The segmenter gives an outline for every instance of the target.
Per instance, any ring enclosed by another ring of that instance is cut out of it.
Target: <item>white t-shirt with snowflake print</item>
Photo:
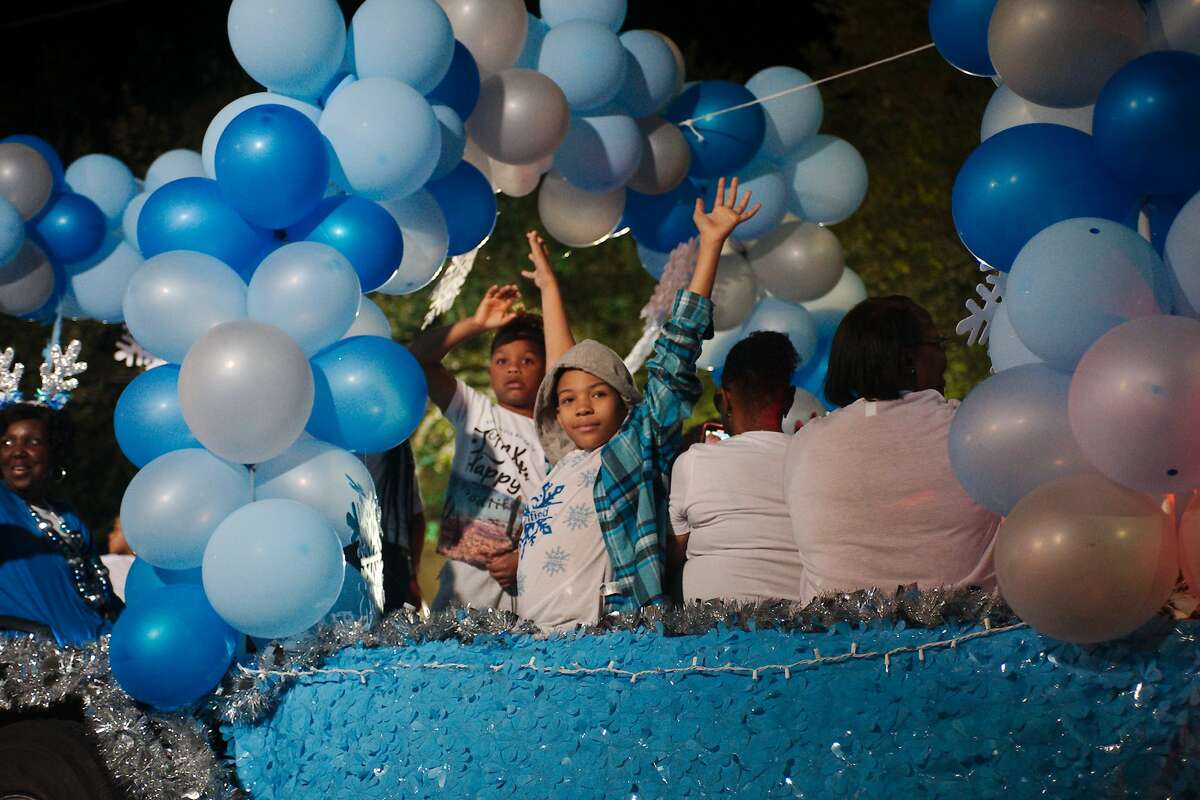
[[[517,583],[517,607],[519,616],[532,621],[544,630],[562,630],[597,622],[601,611],[603,586],[611,577],[611,566],[595,510],[593,490],[600,467],[600,449],[592,451],[574,450],[563,457],[541,485],[523,485],[524,502]]]

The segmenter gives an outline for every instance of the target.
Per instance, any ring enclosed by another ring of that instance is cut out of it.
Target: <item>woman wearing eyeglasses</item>
[[[973,502],[959,484],[949,463],[948,434],[958,404],[943,397],[947,339],[940,337],[928,312],[906,296],[866,299],[845,315],[833,339],[825,396],[841,409],[806,425],[790,440],[783,476],[793,532],[804,569],[800,596],[806,600],[823,593],[872,587],[888,590],[914,583],[922,587],[977,585],[991,590],[995,585],[992,551],[999,518]]]
[[[31,633],[53,636],[60,644],[85,644],[107,632],[122,606],[113,593],[107,571],[101,563],[90,534],[78,517],[52,495],[69,457],[72,435],[71,423],[64,412],[29,403],[19,403],[0,410],[0,475],[4,479],[0,488],[0,635]]]

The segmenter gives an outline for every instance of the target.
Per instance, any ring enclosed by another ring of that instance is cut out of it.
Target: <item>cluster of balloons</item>
[[[1200,530],[1194,497],[1200,486],[1200,430],[1193,406],[1200,384],[1200,152],[1193,143],[1200,137],[1200,5],[1173,1],[1099,0],[1083,4],[1038,0],[933,0],[930,26],[939,52],[964,72],[995,77],[998,87],[983,117],[980,145],[962,166],[953,191],[953,217],[965,246],[985,265],[1007,274],[1002,303],[989,328],[993,375],[971,392],[958,411],[950,436],[950,457],[961,484],[981,504],[1005,516],[996,545],[997,574],[1003,595],[1023,618],[1046,633],[1074,642],[1094,642],[1126,635],[1151,618],[1173,590],[1181,568],[1193,587],[1200,586]]]

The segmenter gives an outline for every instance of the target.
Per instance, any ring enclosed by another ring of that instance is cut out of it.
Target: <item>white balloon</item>
[[[361,299],[356,317],[352,325],[342,337],[344,339],[356,336],[376,336],[392,339],[390,322],[387,317],[374,301],[364,295]]]
[[[280,455],[256,466],[256,500],[275,499],[289,499],[301,502],[319,512],[336,533],[343,546],[351,544],[357,532],[348,522],[348,517],[357,509],[360,515],[363,511],[363,494],[374,490],[372,478],[364,462],[352,453],[305,435]]]
[[[819,417],[825,415],[825,408],[817,397],[803,389],[796,388],[793,404],[782,422],[782,432],[791,434],[797,431],[815,417]]]
[[[843,271],[838,283],[827,293],[816,299],[803,302],[803,306],[812,313],[827,312],[836,312],[845,313],[867,298],[867,291],[862,280],[855,271],[846,266]]]
[[[1001,85],[994,92],[984,113],[981,124],[981,142],[1002,131],[1019,125],[1037,123],[1048,123],[1066,126],[1091,134],[1094,105],[1075,108],[1058,108],[1039,105],[1021,97],[1006,86]]]

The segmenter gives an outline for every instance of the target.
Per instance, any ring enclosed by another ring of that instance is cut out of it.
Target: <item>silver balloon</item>
[[[220,457],[236,463],[255,464],[280,455],[300,437],[309,418],[314,400],[314,380],[309,362],[297,344],[286,333],[271,325],[249,320],[238,320],[214,326],[192,346],[182,364],[178,384],[182,412],[189,429],[204,446]]]
[[[807,222],[785,222],[755,242],[749,253],[750,263],[762,286],[776,296],[798,302],[816,300],[831,291],[838,283],[845,269],[842,247],[835,234],[827,228]]]
[[[451,22],[455,36],[473,56],[481,73],[485,75],[511,67],[524,49],[528,26],[528,17],[522,0],[437,0]]]
[[[996,574],[1002,596],[1021,618],[1043,633],[1069,642],[1090,643],[1122,637],[1140,627],[1165,603],[1174,588],[1180,567],[1173,520],[1158,501],[1093,474],[1069,476],[1043,485],[1022,499],[999,529],[995,549]]]
[[[53,190],[53,174],[44,157],[34,149],[23,143],[0,143],[0,195],[9,200],[17,209],[26,222],[36,215],[45,205]]]
[[[491,167],[492,159],[480,147],[473,137],[468,134],[465,145],[463,156],[463,160],[475,167],[480,171],[493,187],[494,192],[498,191],[495,186],[491,173]]]
[[[1154,0],[1146,8],[1151,50],[1181,50],[1200,54],[1200,0]]]
[[[471,136],[489,156],[504,163],[518,165],[535,163],[554,153],[567,134],[570,116],[565,95],[554,81],[536,70],[509,69],[486,78],[482,83],[478,103],[469,120],[468,127]]]
[[[50,260],[38,245],[27,239],[16,256],[0,269],[0,313],[15,316],[32,312],[42,307],[50,298],[55,288],[55,274]]]
[[[1035,123],[1050,123],[1071,127],[1086,133],[1091,134],[1094,106],[1086,106],[1079,108],[1056,108],[1039,105],[1021,97],[1006,86],[1001,85],[995,91],[985,110],[981,124],[981,142],[1002,131],[1020,125]]]
[[[510,197],[524,197],[531,193],[537,188],[544,170],[541,169],[541,162],[532,164],[522,165],[507,164],[490,158],[490,173],[493,186],[499,191]]]
[[[377,336],[383,338],[392,338],[390,322],[385,314],[374,301],[364,295],[361,297],[355,321],[342,337],[344,339],[356,336]]]
[[[679,126],[656,116],[648,116],[637,121],[643,140],[643,154],[638,169],[628,183],[629,188],[640,193],[653,195],[666,193],[678,186],[686,177],[691,163],[691,150]]]
[[[721,255],[711,297],[713,304],[713,325],[715,330],[726,330],[739,326],[750,312],[756,301],[758,288],[754,273],[744,256],[734,252]]]
[[[402,233],[404,246],[401,263],[391,278],[376,291],[389,295],[409,294],[420,290],[435,280],[445,262],[448,250],[448,231],[446,219],[435,198],[426,190],[420,190],[404,198],[385,201],[379,203],[396,221]]]
[[[1145,18],[1137,0],[999,0],[994,9],[988,31],[988,46],[991,59],[1003,83],[1020,96],[1036,104],[1060,108],[1080,107],[1093,104],[1108,79],[1125,64],[1145,52],[1147,41]]]
[[[353,543],[357,531],[348,523],[348,517],[362,514],[363,493],[374,491],[371,475],[363,461],[353,454],[322,441],[307,436],[297,441],[282,454],[256,466],[256,499],[291,499],[305,504],[320,513],[337,534],[343,546]]]
[[[544,179],[538,195],[538,210],[543,226],[554,239],[570,247],[587,247],[596,245],[608,238],[620,220],[625,204],[625,188],[605,193],[589,193],[572,186],[558,172],[551,172]]]

